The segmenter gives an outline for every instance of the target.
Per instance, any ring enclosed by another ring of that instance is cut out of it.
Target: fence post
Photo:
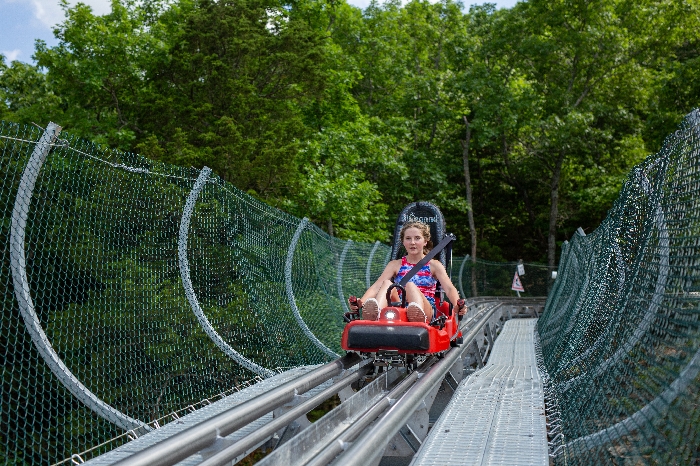
[[[346,313],[350,312],[345,301],[344,292],[343,294],[342,274],[344,262],[348,251],[350,248],[353,242],[352,240],[348,240],[345,245],[341,254],[338,265],[337,269],[336,278],[337,290],[340,301],[344,311]]]
[[[299,224],[289,246],[285,266],[285,283],[286,291],[289,303],[296,320],[304,333],[316,346],[330,356],[336,358],[340,356],[330,349],[319,340],[308,327],[301,316],[298,307],[297,307],[292,285],[292,265],[296,246],[308,222],[308,218],[304,217]]]
[[[373,257],[380,244],[381,244],[380,241],[376,241],[369,255],[366,268],[366,289],[370,288],[371,284],[371,276],[370,278],[371,270],[371,262],[372,264]]]

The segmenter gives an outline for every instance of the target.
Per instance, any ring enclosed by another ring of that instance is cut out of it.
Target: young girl
[[[395,282],[399,281],[425,256],[432,246],[429,226],[421,222],[407,222],[400,231],[400,238],[408,254],[401,259],[390,261],[376,282],[368,289],[364,295],[355,302],[349,300],[350,308],[356,312],[362,307],[364,320],[377,320],[381,309],[387,306],[386,293],[389,287]],[[443,265],[437,260],[431,260],[420,269],[410,280],[406,285],[407,316],[410,322],[430,322],[436,313],[434,296],[437,281],[439,281],[448,298],[461,316],[466,311],[463,301],[458,308],[459,294],[449,278]],[[397,302],[400,298],[396,290],[392,290],[392,302],[396,293]]]

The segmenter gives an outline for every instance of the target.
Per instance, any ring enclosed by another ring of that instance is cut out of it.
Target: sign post
[[[524,292],[525,291],[523,286],[520,280],[520,278],[517,269],[516,271],[513,280],[511,288],[512,290],[516,291],[518,297],[520,297],[520,291]]]

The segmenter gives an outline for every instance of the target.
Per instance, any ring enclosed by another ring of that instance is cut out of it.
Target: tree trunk
[[[562,152],[557,159],[552,173],[551,184],[550,199],[551,203],[550,208],[549,229],[548,238],[548,265],[551,271],[555,265],[556,257],[556,232],[558,213],[559,190],[562,166],[564,158],[564,154]]]
[[[506,136],[504,133],[502,136],[502,155],[506,169],[505,175],[507,183],[514,187],[523,200],[527,211],[531,227],[534,231],[536,217],[534,209],[526,187],[519,181],[517,173],[514,174],[511,165],[508,153],[508,146]]]
[[[473,213],[472,192],[469,165],[469,149],[471,134],[471,129],[470,124],[466,116],[463,117],[466,128],[465,140],[461,142],[463,146],[463,160],[467,203],[468,213],[468,221],[470,230],[471,242],[471,258],[472,262],[471,273],[471,283],[472,297],[477,297],[476,276],[476,248],[477,240]]]
[[[334,231],[332,218],[329,217],[328,220],[327,225],[328,229],[328,233],[332,238],[334,235]]]

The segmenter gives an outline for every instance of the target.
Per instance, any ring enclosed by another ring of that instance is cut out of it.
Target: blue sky
[[[30,63],[34,48],[34,41],[41,38],[49,45],[57,45],[57,40],[53,37],[52,27],[63,20],[63,13],[58,0],[0,0],[0,53],[4,55],[7,63],[16,60]],[[81,0],[91,6],[96,14],[104,14],[109,12],[110,0]],[[517,0],[491,0],[492,3],[496,3],[498,7],[512,7]],[[370,0],[348,0],[350,4],[364,8],[369,4]],[[464,4],[483,3],[479,1],[464,1]],[[75,0],[70,0],[70,4],[76,4]]]

